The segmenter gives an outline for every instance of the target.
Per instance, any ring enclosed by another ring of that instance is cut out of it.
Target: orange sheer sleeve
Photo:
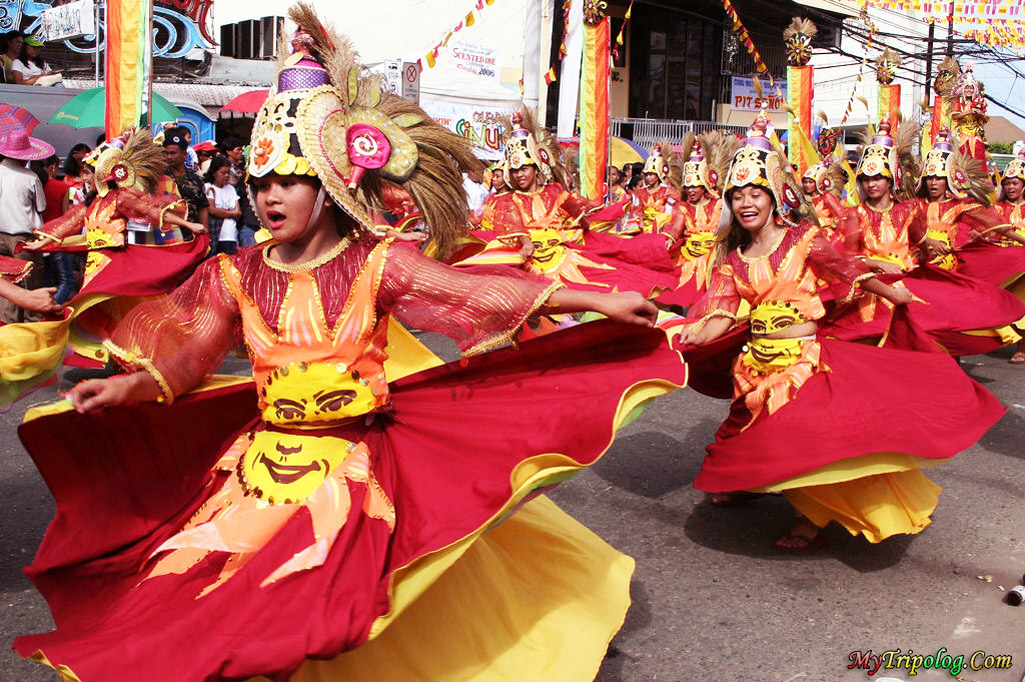
[[[84,203],[72,207],[64,214],[45,223],[33,233],[38,237],[47,236],[60,240],[72,235],[79,234],[84,227],[88,208]]]
[[[729,262],[725,262],[712,273],[708,288],[705,293],[687,312],[687,320],[694,331],[698,331],[705,322],[714,317],[723,317],[735,321],[742,298],[736,286],[733,267]]]
[[[861,282],[874,276],[871,270],[860,260],[847,253],[840,252],[818,231],[812,239],[806,259],[807,264],[818,279],[825,281],[837,299],[845,302],[854,298]]]
[[[188,280],[170,294],[145,301],[131,310],[104,345],[125,369],[148,371],[160,386],[166,400],[170,402],[176,396],[186,392],[219,368],[227,352],[241,343],[241,320],[238,305],[223,282],[217,259],[211,259],[202,264]]]
[[[157,225],[160,229],[164,228],[163,219],[166,212],[173,211],[183,218],[187,215],[187,204],[180,197],[168,194],[150,194],[131,188],[117,189],[117,210],[121,215],[130,220]]]
[[[526,319],[541,307],[561,284],[515,269],[502,266],[455,269],[426,257],[414,249],[393,245],[389,251],[378,295],[378,306],[412,327],[443,334],[456,340],[465,356],[483,352],[509,341]]]

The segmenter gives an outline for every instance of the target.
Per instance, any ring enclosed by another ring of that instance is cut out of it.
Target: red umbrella
[[[29,112],[23,108],[9,104],[4,103],[0,103],[0,136],[13,132],[22,130],[29,135],[40,121]]]
[[[221,108],[221,111],[233,111],[243,113],[254,113],[258,112],[269,94],[269,90],[265,89],[260,89],[247,92],[237,96],[231,100]]]

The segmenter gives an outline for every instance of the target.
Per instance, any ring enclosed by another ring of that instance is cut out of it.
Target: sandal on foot
[[[709,501],[713,506],[720,507],[727,507],[743,505],[762,496],[766,493],[757,493],[745,491],[731,491],[727,492],[713,493],[708,496]]]
[[[828,543],[828,538],[824,533],[820,531],[813,536],[809,536],[805,534],[796,533],[789,531],[785,535],[773,542],[773,547],[778,551],[791,554],[805,554],[813,552],[822,547]],[[784,543],[797,543],[795,544],[782,544]]]
[[[1025,351],[1016,351],[1011,357],[1008,361],[1009,364],[1025,364]]]

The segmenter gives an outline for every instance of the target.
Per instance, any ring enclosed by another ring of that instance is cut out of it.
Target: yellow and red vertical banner
[[[108,139],[119,135],[124,131],[139,125],[143,111],[149,76],[148,59],[150,38],[151,8],[149,0],[107,0],[106,11],[106,39],[105,88],[106,106],[105,133]]]
[[[579,169],[582,194],[587,198],[596,199],[603,198],[605,174],[608,162],[609,96],[608,85],[610,74],[610,20],[607,16],[595,24],[585,22],[580,94],[580,158]]]
[[[901,89],[899,84],[879,84],[879,122],[888,121],[890,125],[891,135],[895,134],[900,120],[900,109]]]
[[[812,136],[812,106],[814,97],[813,80],[813,65],[788,66],[787,75],[787,83],[791,109],[788,113],[788,157],[791,163],[796,165],[801,173],[818,161],[816,158],[809,157],[806,145],[798,143],[800,139],[810,140]]]

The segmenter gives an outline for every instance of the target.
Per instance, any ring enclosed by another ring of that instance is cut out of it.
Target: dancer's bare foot
[[[825,545],[828,541],[827,536],[816,526],[806,518],[800,516],[795,523],[785,535],[775,541],[773,545],[777,550],[786,553],[799,554],[810,553]]]

